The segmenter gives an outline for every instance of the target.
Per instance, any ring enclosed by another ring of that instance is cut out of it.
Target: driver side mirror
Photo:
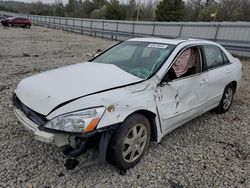
[[[92,56],[93,58],[98,56],[98,54],[99,56],[102,51],[103,50],[99,49],[95,52],[97,53]]]
[[[168,73],[166,74],[165,75],[161,81],[160,86],[170,85],[169,84],[169,83],[171,80],[169,74]]]

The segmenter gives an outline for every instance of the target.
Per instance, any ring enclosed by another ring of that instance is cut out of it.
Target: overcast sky
[[[28,2],[28,3],[31,2],[36,2],[39,0],[16,0],[14,1]],[[41,2],[48,3],[53,3],[56,1],[54,0],[40,0]],[[129,1],[130,0],[120,0],[120,2],[125,3]],[[68,2],[68,0],[62,0],[62,1],[64,4]],[[148,1],[146,0],[140,0],[141,2],[142,3]],[[139,0],[135,0],[138,2],[139,2]]]

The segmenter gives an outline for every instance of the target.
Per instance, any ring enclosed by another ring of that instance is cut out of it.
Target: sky
[[[39,1],[37,0],[16,0],[14,1],[26,2],[27,3]],[[40,0],[41,2],[48,3],[53,3],[56,1],[54,0]],[[142,1],[140,2],[142,3],[148,1],[146,0],[136,0],[136,2]],[[120,0],[120,2],[125,3],[129,1],[130,0]],[[62,1],[64,4],[68,2],[68,0],[62,0]]]

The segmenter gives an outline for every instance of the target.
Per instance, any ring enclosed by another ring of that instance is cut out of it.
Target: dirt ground
[[[166,136],[160,144],[151,143],[148,151],[143,159],[135,168],[128,170],[125,175],[120,175],[117,169],[110,164],[83,169],[80,164],[75,170],[67,171],[63,165],[65,159],[59,148],[36,141],[31,134],[24,129],[17,121],[13,113],[13,107],[11,101],[12,94],[20,80],[29,76],[51,69],[88,60],[99,49],[103,50],[117,43],[112,41],[40,27],[34,27],[30,29],[12,28],[7,29],[0,27],[0,153],[0,187],[119,187],[219,187],[250,187],[250,62],[243,61],[244,71],[241,89],[237,92],[231,109],[228,113],[220,115],[210,112],[184,125]]]

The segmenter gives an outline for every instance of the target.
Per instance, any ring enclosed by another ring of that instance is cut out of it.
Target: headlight
[[[46,123],[44,127],[51,129],[63,131],[76,133],[89,132],[93,130],[95,128],[103,114],[105,110],[105,107],[98,107],[100,108],[95,108],[86,110],[69,113],[55,118],[50,121]]]

